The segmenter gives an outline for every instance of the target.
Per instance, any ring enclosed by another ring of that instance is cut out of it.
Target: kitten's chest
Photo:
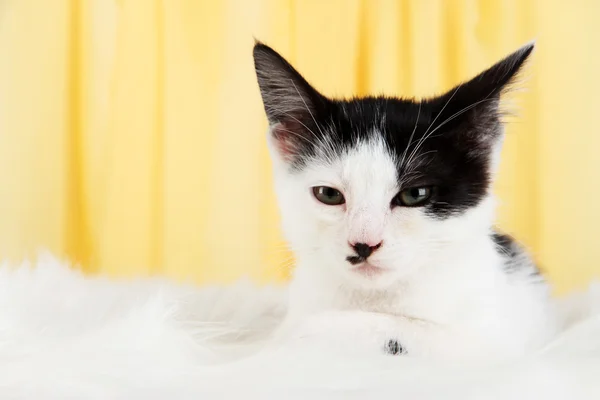
[[[361,311],[388,315],[401,318],[407,321],[418,321],[442,325],[452,324],[463,318],[466,310],[458,297],[440,299],[440,292],[437,299],[433,293],[429,294],[427,288],[423,288],[419,292],[415,293],[404,288],[395,288],[393,290],[379,291],[341,290],[331,298],[331,308],[346,311]],[[476,307],[476,304],[471,304],[471,307]]]
[[[298,280],[292,283],[290,294],[290,313],[301,316],[326,311],[357,311],[381,314],[413,320],[428,321],[438,324],[447,324],[456,322],[464,315],[469,313],[468,308],[477,307],[477,302],[464,302],[457,296],[444,294],[436,287],[428,287],[431,285],[420,285],[418,292],[406,287],[395,287],[384,290],[363,290],[336,285],[326,286],[315,284],[309,286]]]
[[[340,290],[331,300],[331,305],[333,309],[348,311],[361,311],[378,313],[397,316],[406,314],[410,308],[398,295],[391,293],[365,292]]]

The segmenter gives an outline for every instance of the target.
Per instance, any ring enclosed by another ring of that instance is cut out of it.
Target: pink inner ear
[[[277,149],[283,159],[287,161],[292,161],[293,157],[297,154],[298,148],[297,141],[301,139],[295,137],[284,124],[280,123],[272,128],[272,133],[276,141]]]

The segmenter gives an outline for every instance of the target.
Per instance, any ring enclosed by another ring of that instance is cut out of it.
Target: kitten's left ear
[[[492,66],[472,79],[457,86],[435,100],[436,113],[438,117],[437,124],[447,124],[446,129],[459,124],[470,124],[472,129],[460,129],[464,132],[476,132],[479,136],[483,135],[494,138],[498,136],[500,132],[498,128],[499,122],[499,111],[500,97],[511,85],[534,49],[534,43],[531,42]]]

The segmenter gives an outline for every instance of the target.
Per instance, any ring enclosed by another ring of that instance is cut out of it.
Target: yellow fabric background
[[[599,1],[507,0],[417,0],[411,1],[373,0],[5,0],[0,3],[0,258],[20,259],[43,247],[80,262],[86,271],[122,276],[155,273],[202,282],[231,280],[245,273],[262,281],[284,279],[290,260],[279,235],[264,138],[266,126],[250,55],[254,36],[275,47],[327,95],[380,93],[426,95],[449,89],[535,37],[539,47],[525,77],[526,91],[515,96],[520,118],[510,118],[498,192],[502,201],[499,211],[499,224],[528,245],[562,292],[582,284],[600,271],[600,246],[596,244],[600,210],[595,204],[600,194],[600,134],[595,126],[600,110]]]

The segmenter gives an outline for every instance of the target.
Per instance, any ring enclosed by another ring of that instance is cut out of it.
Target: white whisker
[[[403,167],[406,155],[410,146],[412,143],[413,138],[417,128],[420,115],[422,106],[422,100],[420,100],[419,103],[418,113],[416,118],[414,127],[410,137],[407,145],[403,153],[402,159],[399,166]]]
[[[414,150],[410,154],[408,162],[409,164],[416,153],[428,137],[428,133],[450,102],[454,97],[458,91],[462,87],[461,83],[454,91],[442,108],[431,123],[421,138],[417,143]]]

